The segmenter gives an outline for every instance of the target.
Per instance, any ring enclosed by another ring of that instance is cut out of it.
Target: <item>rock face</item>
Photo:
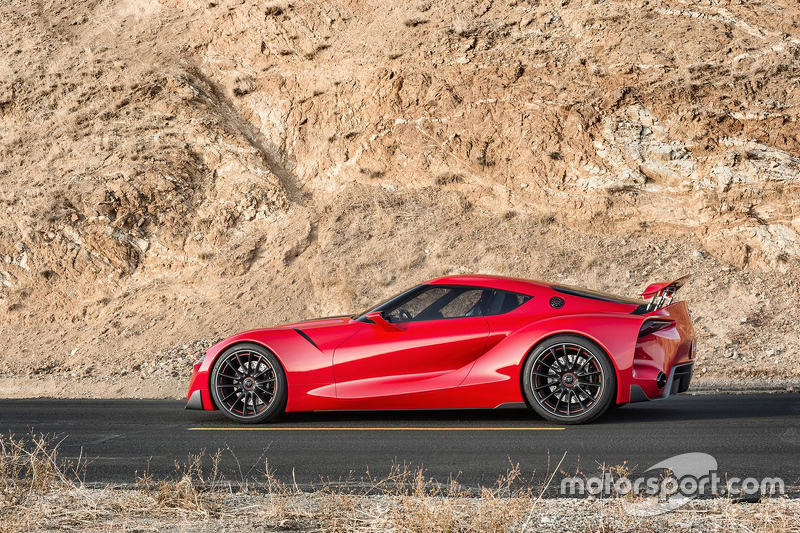
[[[0,395],[18,394],[14,378],[27,374],[42,394],[181,396],[189,361],[202,345],[238,330],[315,315],[353,312],[423,279],[454,272],[479,272],[558,280],[632,294],[649,282],[693,272],[694,280],[681,293],[694,311],[700,340],[702,377],[725,379],[800,377],[796,319],[800,257],[800,9],[795,3],[683,2],[435,2],[370,5],[357,2],[299,2],[108,0],[97,2],[57,2],[48,8],[12,0],[0,9]]]

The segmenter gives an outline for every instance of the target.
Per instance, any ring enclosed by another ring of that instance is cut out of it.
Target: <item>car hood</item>
[[[298,329],[307,330],[319,328],[328,328],[336,326],[343,326],[351,324],[353,320],[351,316],[341,316],[328,317],[306,320],[282,325],[277,328],[290,329]]]
[[[297,330],[300,334],[313,341],[312,343],[321,351],[335,347],[343,340],[365,326],[365,323],[354,320],[348,316],[337,316],[290,323],[271,327],[254,329],[238,333],[221,341],[208,349],[207,353],[214,356],[231,343],[247,341],[266,342],[275,333]]]

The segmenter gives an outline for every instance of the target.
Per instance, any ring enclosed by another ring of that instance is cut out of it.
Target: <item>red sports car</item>
[[[211,347],[195,366],[188,391],[188,409],[222,410],[230,419],[247,423],[262,422],[291,411],[472,408],[531,408],[546,419],[566,425],[591,421],[612,406],[664,398],[689,388],[695,351],[694,333],[686,302],[672,302],[675,293],[689,277],[648,286],[638,300],[556,284],[521,279],[476,275],[440,277],[412,288],[359,315],[318,319],[237,334]]]

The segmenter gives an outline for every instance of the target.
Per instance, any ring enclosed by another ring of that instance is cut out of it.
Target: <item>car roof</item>
[[[524,293],[530,293],[538,289],[549,287],[550,284],[540,281],[518,278],[499,276],[474,274],[470,275],[458,275],[446,276],[429,280],[424,284],[435,285],[466,285],[505,290]]]

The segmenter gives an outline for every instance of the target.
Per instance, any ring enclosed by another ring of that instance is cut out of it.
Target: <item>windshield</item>
[[[413,293],[421,289],[425,285],[419,285],[395,295],[372,307],[358,314],[352,315],[352,320],[366,321],[366,315],[373,311],[381,311],[390,306],[394,302],[400,299],[403,299],[409,296]]]

